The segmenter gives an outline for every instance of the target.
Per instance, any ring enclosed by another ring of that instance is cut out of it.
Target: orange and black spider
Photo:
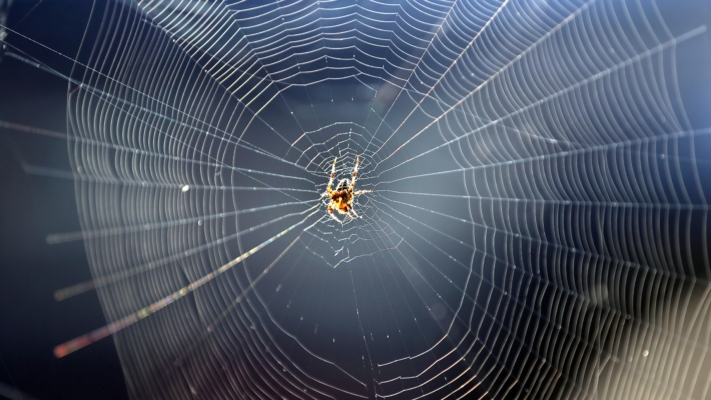
[[[357,156],[353,173],[352,174],[352,180],[345,178],[340,181],[335,190],[331,189],[335,177],[337,157],[334,160],[330,177],[326,192],[321,196],[331,198],[327,209],[330,215],[336,222],[343,223],[334,214],[334,210],[351,218],[351,219],[360,218],[353,209],[353,202],[356,195],[373,192],[370,190],[364,190],[354,191],[359,162],[359,157]]]

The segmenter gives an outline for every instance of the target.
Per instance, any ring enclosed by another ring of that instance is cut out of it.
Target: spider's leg
[[[332,170],[330,176],[329,182],[328,183],[327,190],[326,194],[330,194],[332,190],[331,188],[333,181],[335,177],[336,165],[337,157],[334,157],[334,161],[332,166]]]
[[[353,219],[360,218],[353,208],[351,208],[350,211],[353,215],[351,218]]]
[[[356,160],[354,170],[352,176],[352,181],[351,181],[349,189],[350,189],[350,192],[352,192],[356,182],[356,177],[358,169],[359,160],[359,156],[356,156]]]
[[[333,210],[329,207],[328,211],[332,219],[341,224],[342,224],[341,220],[340,220],[334,215]]]
[[[354,195],[358,195],[368,193],[372,193],[372,190],[359,190],[354,192]]]

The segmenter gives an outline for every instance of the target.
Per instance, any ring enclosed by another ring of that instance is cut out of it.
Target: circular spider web
[[[95,4],[69,92],[70,149],[86,246],[100,299],[123,366],[132,398],[336,398],[707,398],[710,383],[708,204],[709,195],[708,132],[689,122],[678,83],[677,52],[707,36],[704,24],[672,30],[655,2],[599,0],[409,1],[150,1]],[[328,216],[325,189],[336,157],[336,183],[351,176],[357,156],[361,159],[355,190],[373,191],[356,196],[352,205],[359,218]]]

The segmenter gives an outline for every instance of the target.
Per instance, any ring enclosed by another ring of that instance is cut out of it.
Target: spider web
[[[69,92],[70,152],[85,243],[95,281],[66,291],[69,295],[96,286],[109,324],[94,337],[113,333],[131,395],[136,398],[538,398],[707,398],[710,383],[708,204],[709,195],[708,132],[689,122],[677,82],[676,49],[696,44],[706,25],[688,26],[674,34],[655,2],[598,0],[410,1],[150,1],[97,4],[86,32],[93,32],[78,55]],[[338,157],[336,182],[351,175],[357,155],[361,158],[356,190],[373,190],[356,197],[353,205],[360,218],[331,220],[323,196],[334,158]]]

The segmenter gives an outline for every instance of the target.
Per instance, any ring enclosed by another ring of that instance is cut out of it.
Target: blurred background
[[[80,240],[58,245],[48,245],[45,239],[50,234],[80,231],[73,180],[60,172],[70,170],[67,142],[27,128],[43,130],[63,134],[67,129],[67,81],[47,71],[7,55],[0,60],[0,193],[0,384],[0,396],[19,398],[8,388],[15,388],[36,399],[125,399],[129,397],[113,340],[106,339],[93,344],[89,351],[80,351],[60,360],[51,354],[55,345],[106,324],[96,293],[92,292],[58,303],[52,298],[55,290],[92,279],[83,244]],[[92,1],[66,0],[0,0],[7,13],[6,26],[13,30],[6,32],[8,42],[15,43],[61,73],[69,74],[72,62],[61,55],[76,56],[86,29],[92,5]],[[711,127],[711,73],[711,43],[708,32],[677,48],[679,85],[686,110],[694,127]],[[658,0],[657,5],[675,35],[711,22],[711,7],[706,0]],[[711,140],[699,140],[699,154],[711,154]],[[17,34],[28,36],[32,41],[21,38]]]
[[[39,399],[126,399],[127,395],[121,367],[112,340],[106,340],[96,344],[95,350],[62,360],[56,359],[52,353],[53,347],[80,332],[86,332],[106,324],[95,291],[60,304],[53,299],[54,290],[91,279],[83,243],[79,241],[56,246],[48,245],[45,239],[48,234],[80,231],[73,180],[28,173],[23,170],[23,163],[58,170],[69,170],[66,140],[59,139],[3,127],[0,145],[0,178],[3,182],[0,189],[0,308],[0,382]],[[61,133],[66,133],[67,81],[40,69],[9,57],[4,57],[0,63],[0,120]],[[39,1],[13,0],[8,15],[7,26],[32,38],[63,54],[75,55],[85,29],[92,1]],[[58,63],[61,69],[68,62],[55,55],[45,53],[47,64]],[[0,391],[0,397],[9,393]]]

